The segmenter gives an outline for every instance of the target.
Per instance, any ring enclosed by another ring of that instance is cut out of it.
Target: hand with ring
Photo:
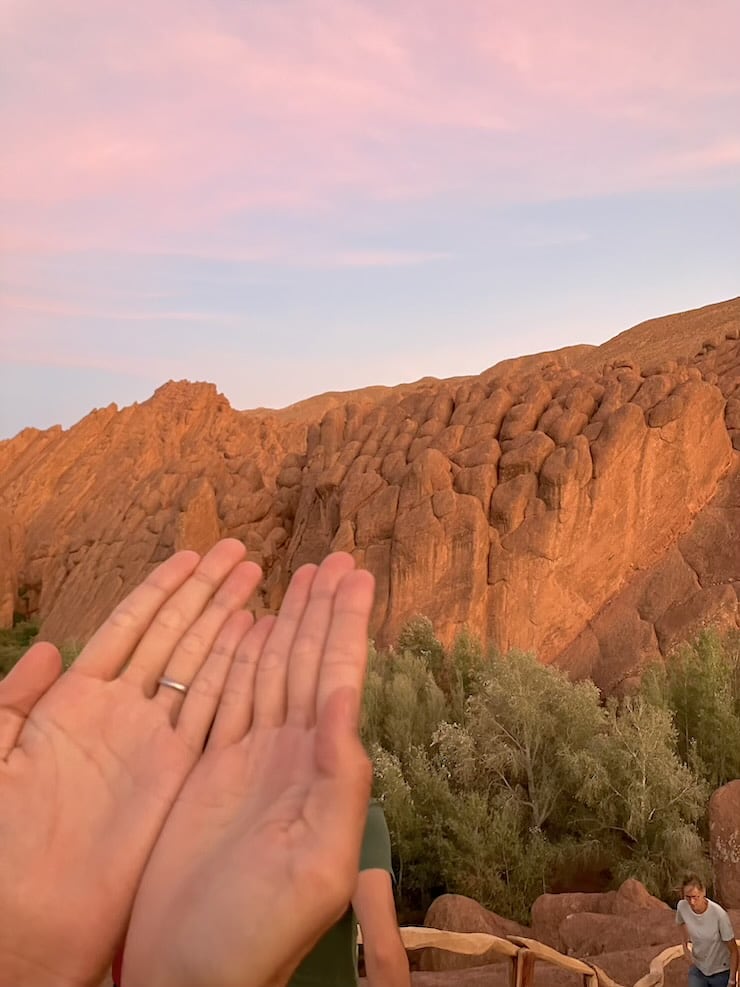
[[[238,645],[205,751],[178,794],[148,864],[135,900],[123,957],[123,985],[158,987],[272,987],[286,982],[295,967],[329,925],[345,911],[355,887],[371,777],[371,767],[357,733],[366,658],[368,621],[373,597],[373,580],[369,573],[355,570],[352,558],[342,553],[330,556],[319,566],[304,566],[295,573],[277,618],[262,618]]]
[[[199,757],[219,703],[237,646],[253,623],[243,608],[261,576],[258,566],[244,561],[244,545],[225,539],[201,559],[193,552],[180,552],[158,567],[110,616],[64,675],[58,650],[49,644],[35,644],[0,684],[0,962],[3,982],[19,987],[81,987],[99,983],[126,928],[134,896],[150,854],[184,782]]]

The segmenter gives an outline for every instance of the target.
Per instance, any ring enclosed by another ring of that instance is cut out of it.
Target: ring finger
[[[199,671],[206,661],[220,632],[232,614],[242,609],[253,592],[261,576],[260,568],[250,561],[238,564],[214,596],[210,604],[177,644],[162,674],[158,679],[154,701],[166,708],[173,723],[181,707],[188,689],[193,683]]]

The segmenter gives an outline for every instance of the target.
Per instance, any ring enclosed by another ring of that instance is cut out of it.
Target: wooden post
[[[526,948],[521,948],[517,958],[517,972],[516,987],[532,987],[534,980],[534,971],[535,957],[533,953]]]

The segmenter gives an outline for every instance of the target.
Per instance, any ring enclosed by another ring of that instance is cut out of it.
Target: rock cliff
[[[0,445],[0,620],[7,625],[16,611],[43,619],[43,636],[53,640],[85,639],[113,604],[157,562],[178,547],[205,548],[221,535],[240,537],[268,574],[256,608],[275,609],[295,568],[336,548],[349,551],[376,575],[378,587],[372,630],[379,642],[392,642],[405,620],[424,612],[445,641],[466,625],[501,648],[527,648],[579,675],[588,674],[606,691],[627,687],[642,667],[707,622],[737,625],[740,556],[740,299],[641,324],[599,347],[583,346],[506,361],[477,375],[321,396],[280,411],[235,412],[212,384],[168,383],[143,405],[96,410],[70,429],[26,430]]]

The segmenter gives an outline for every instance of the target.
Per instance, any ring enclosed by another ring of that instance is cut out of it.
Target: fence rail
[[[580,975],[583,987],[625,987],[615,981],[596,964],[563,954],[553,948],[533,939],[512,935],[503,938],[485,933],[462,933],[423,927],[400,927],[401,936],[405,949],[437,948],[462,955],[479,956],[489,953],[496,953],[509,962],[509,987],[533,987],[535,963],[540,962]],[[636,982],[632,987],[663,987],[665,979],[665,968],[684,953],[681,945],[676,945],[663,950],[650,961],[649,971]]]

